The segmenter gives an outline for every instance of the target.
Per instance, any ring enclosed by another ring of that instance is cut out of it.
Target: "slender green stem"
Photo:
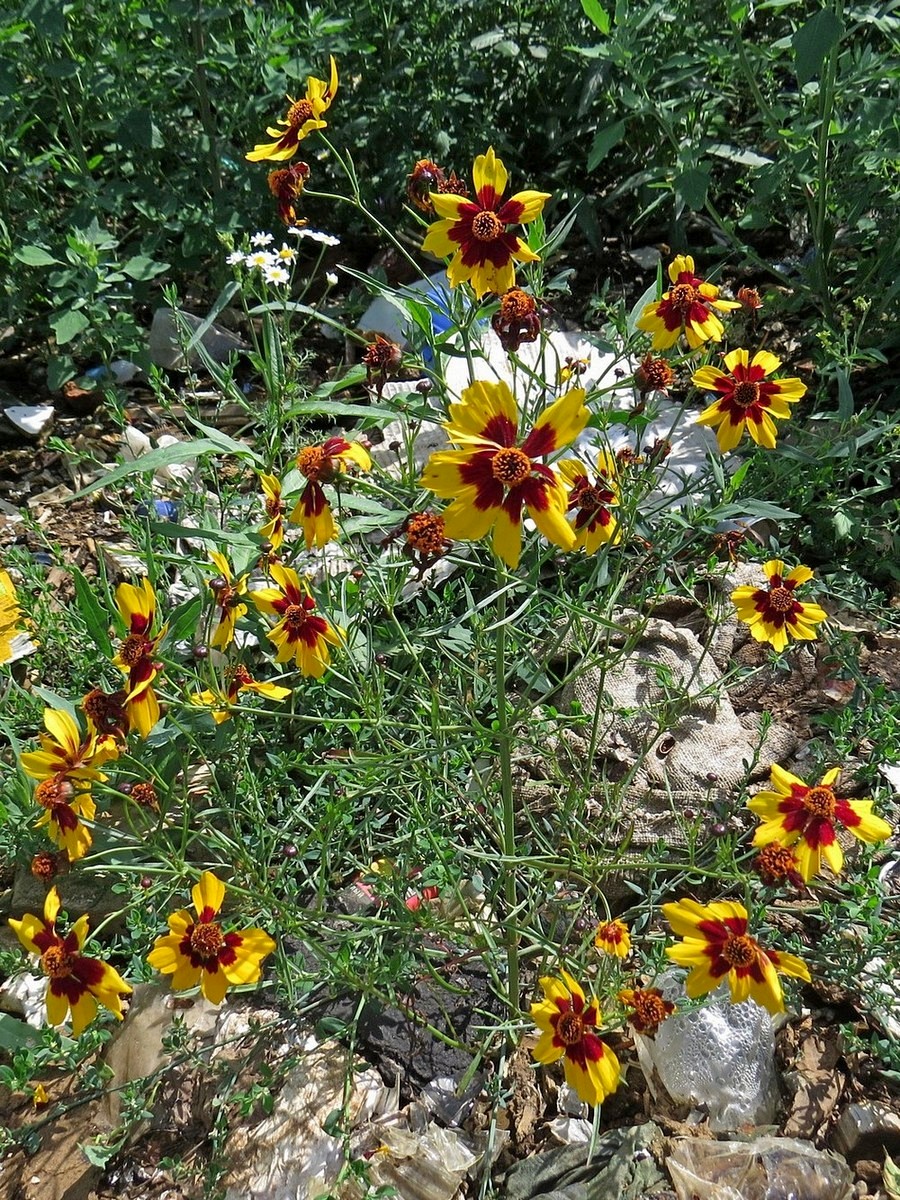
[[[829,271],[830,247],[825,246],[825,235],[829,189],[829,152],[831,127],[834,108],[836,82],[840,45],[839,41],[828,53],[824,76],[820,83],[820,117],[817,144],[816,167],[816,196],[813,214],[813,236],[816,259],[816,274],[818,278],[823,311],[830,324],[834,325],[834,313],[829,282]],[[839,20],[842,15],[842,5],[839,1],[835,9]]]
[[[515,861],[516,845],[515,809],[512,781],[512,734],[506,688],[506,638],[507,594],[505,573],[498,561],[496,573],[496,580],[498,592],[495,643],[495,687],[497,711],[497,738],[501,783],[501,844],[504,863],[502,873],[504,894],[506,905],[505,922],[507,965],[507,992],[510,1008],[518,1013],[520,1005],[519,984],[519,950],[520,934],[516,912],[517,908],[516,867]]]

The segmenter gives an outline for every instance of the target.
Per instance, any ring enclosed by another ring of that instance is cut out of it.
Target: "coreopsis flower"
[[[558,372],[558,383],[561,385],[578,378],[588,370],[590,364],[588,358],[579,358],[571,356],[567,356],[564,361]]]
[[[784,419],[790,417],[789,404],[798,402],[808,389],[798,378],[767,380],[767,376],[780,367],[781,361],[767,351],[758,351],[750,362],[748,350],[738,349],[725,355],[723,360],[729,374],[709,365],[693,373],[692,382],[699,388],[717,393],[719,398],[706,408],[696,420],[697,424],[715,427],[720,450],[724,453],[734,449],[740,441],[745,428],[756,443],[768,449],[774,448],[777,433],[773,418]]]
[[[804,963],[794,955],[763,948],[748,932],[748,913],[742,904],[732,901],[717,902],[704,906],[689,898],[662,906],[662,911],[674,931],[684,941],[666,949],[667,956],[678,965],[691,968],[685,984],[688,997],[696,998],[710,992],[727,979],[733,1004],[752,999],[773,1014],[784,1010],[783,994],[778,972],[808,982],[811,976]]]
[[[447,270],[451,287],[469,281],[478,299],[489,291],[501,295],[515,285],[514,261],[533,262],[540,259],[523,241],[510,231],[510,226],[531,223],[541,212],[550,194],[524,190],[502,201],[508,178],[506,169],[491,149],[476,158],[473,169],[475,199],[432,191],[429,199],[440,219],[431,226],[423,244],[423,250],[439,257],[452,256]]]
[[[159,813],[159,799],[154,784],[150,781],[145,780],[132,784],[130,792],[130,799],[139,806]]]
[[[286,168],[275,169],[268,174],[267,183],[269,190],[276,200],[280,219],[289,227],[297,221],[295,203],[301,194],[310,175],[310,168],[306,162],[297,162]]]
[[[592,480],[587,468],[577,460],[564,460],[560,465],[560,473],[568,488],[568,512],[573,518],[573,527],[576,534],[575,548],[583,548],[587,554],[593,554],[604,544],[609,543],[614,545],[621,541],[621,532],[612,509],[619,504],[616,456],[601,450],[597,456]]]
[[[631,950],[631,940],[627,926],[620,920],[616,919],[599,924],[595,932],[594,943],[595,947],[602,953],[620,958],[625,958]]]
[[[82,698],[81,707],[93,727],[102,735],[112,736],[119,740],[124,740],[129,730],[129,723],[126,708],[127,693],[123,690],[107,694],[98,688],[94,688]]]
[[[257,144],[245,157],[250,161],[287,161],[294,155],[301,141],[314,131],[326,127],[327,122],[321,119],[333,101],[338,87],[338,78],[335,60],[330,56],[330,79],[328,83],[311,76],[307,78],[307,89],[303,99],[295,100],[289,96],[290,105],[284,118],[278,119],[274,125],[265,130],[273,142]]]
[[[539,981],[544,994],[544,1000],[531,1005],[531,1016],[542,1033],[532,1054],[539,1063],[550,1064],[563,1057],[566,1081],[582,1101],[597,1106],[618,1088],[621,1078],[620,1065],[616,1056],[597,1034],[600,1012],[596,999],[592,997],[589,1003],[578,983],[565,971],[561,970],[562,979],[543,977]]]
[[[757,289],[744,286],[739,288],[736,294],[737,301],[745,308],[754,313],[764,305]]]
[[[235,580],[226,557],[220,551],[210,551],[210,559],[219,572],[218,576],[206,582],[213,594],[218,615],[218,621],[209,645],[214,648],[223,650],[229,646],[234,639],[236,622],[248,612],[247,605],[241,602],[240,597],[246,595],[248,574],[243,574],[239,579]]]
[[[725,330],[714,310],[725,312],[740,308],[738,301],[719,300],[719,289],[696,275],[693,257],[678,255],[668,267],[668,273],[672,286],[658,301],[646,305],[636,327],[653,334],[652,350],[661,350],[673,347],[683,332],[690,348],[694,349],[708,341],[721,341]]]
[[[47,733],[38,735],[42,749],[23,753],[20,757],[20,766],[32,779],[43,780],[62,775],[72,781],[89,786],[92,781],[106,782],[107,777],[98,768],[119,756],[119,750],[114,738],[100,733],[90,724],[86,733],[82,732],[74,718],[67,711],[45,708],[43,714],[44,723]]]
[[[60,907],[59,893],[54,886],[46,897],[42,917],[27,913],[19,920],[10,919],[9,923],[24,948],[39,957],[42,970],[49,980],[46,996],[47,1019],[50,1025],[60,1025],[71,1010],[72,1032],[77,1037],[92,1022],[100,1004],[120,1020],[123,1016],[120,996],[130,994],[132,989],[111,966],[99,960],[85,956],[82,952],[88,929],[88,915],[82,916],[65,937],[56,931],[56,920]]]
[[[265,499],[265,509],[268,520],[259,531],[260,536],[268,540],[276,551],[280,548],[284,540],[284,514],[286,510],[286,506],[282,498],[281,482],[274,476],[264,473],[259,476]]]
[[[461,399],[451,404],[445,426],[449,439],[461,448],[433,452],[419,482],[437,495],[454,501],[443,513],[446,536],[453,540],[478,540],[493,530],[493,550],[511,569],[517,567],[520,558],[523,508],[550,542],[566,550],[572,549],[577,537],[565,518],[567,499],[564,486],[552,468],[539,460],[570,444],[584,428],[590,415],[584,404],[584,389],[572,389],[545,409],[523,441],[519,443],[519,415],[515,399],[506,382],[477,381],[463,391]]]
[[[799,869],[798,861],[793,851],[787,847],[773,842],[764,846],[752,863],[753,868],[766,886],[774,887],[787,882],[800,889],[804,889],[804,881]]]
[[[183,991],[198,986],[205,998],[216,1005],[221,1003],[229,986],[255,983],[260,979],[262,962],[275,948],[275,942],[262,929],[254,927],[236,932],[224,932],[216,918],[224,900],[225,886],[212,872],[206,871],[191,891],[196,917],[186,910],[181,910],[168,917],[169,934],[157,938],[147,960],[150,966],[164,974],[172,975],[172,991]]]
[[[87,784],[82,781],[77,785],[63,774],[58,773],[40,780],[35,790],[34,800],[45,811],[36,823],[35,828],[46,828],[46,832],[53,844],[64,849],[71,862],[76,862],[86,854],[92,844],[91,832],[82,822],[81,818],[93,821],[96,813],[96,807]]]
[[[425,213],[430,213],[434,211],[430,198],[430,193],[439,191],[440,185],[446,181],[446,175],[444,171],[439,165],[428,159],[423,159],[416,162],[412,172],[407,177],[407,195],[411,203]]]
[[[226,686],[224,691],[207,690],[191,695],[192,704],[211,708],[213,719],[217,725],[231,718],[229,709],[235,704],[240,693],[246,690],[277,702],[285,699],[290,694],[291,689],[271,683],[256,681],[245,666],[238,664],[228,668],[225,673]]]
[[[339,646],[342,641],[341,632],[330,625],[327,620],[316,612],[316,606],[307,586],[292,569],[276,563],[271,565],[270,574],[278,587],[250,591],[249,596],[260,611],[278,616],[279,620],[266,636],[279,648],[275,661],[282,663],[293,657],[300,672],[305,676],[319,678],[325,673],[330,661],[330,646]]]
[[[125,706],[130,727],[146,738],[160,718],[160,707],[152,685],[162,668],[156,660],[156,651],[166,632],[166,626],[153,635],[152,631],[156,618],[156,600],[154,591],[148,579],[144,578],[139,588],[127,583],[120,584],[116,590],[117,607],[128,632],[113,661],[127,677]]]
[[[632,1010],[627,1018],[636,1031],[649,1036],[653,1036],[660,1024],[675,1011],[675,1004],[665,1000],[658,988],[647,989],[626,989],[619,992],[618,997],[621,1003]]]
[[[15,588],[9,575],[5,570],[0,570],[0,664],[12,661],[26,651],[28,638],[21,626],[22,619]]]
[[[533,342],[538,338],[541,328],[541,322],[534,297],[521,289],[513,287],[502,296],[499,309],[492,319],[492,328],[497,335],[504,350],[508,353],[517,352],[521,344]]]
[[[321,548],[337,536],[337,529],[322,484],[331,482],[352,468],[364,471],[371,470],[371,459],[365,448],[358,442],[351,442],[340,436],[334,436],[322,444],[305,447],[297,454],[297,467],[308,482],[288,519],[293,523],[301,525],[308,551],[314,544]]]
[[[864,843],[873,843],[887,839],[892,831],[889,824],[872,813],[873,801],[842,799],[835,794],[834,786],[840,774],[840,767],[829,770],[817,785],[811,786],[777,765],[772,765],[770,775],[772,791],[763,791],[751,798],[747,805],[762,821],[753,838],[753,845],[767,847],[773,844],[791,849],[804,883],[821,873],[823,858],[836,876],[842,872],[844,856],[837,834],[841,827]]]
[[[650,353],[646,353],[634,375],[634,381],[639,394],[643,397],[652,392],[656,392],[666,395],[674,379],[674,372],[667,360],[655,357]]]
[[[374,387],[380,400],[384,385],[392,374],[396,373],[402,363],[402,350],[399,345],[377,334],[374,342],[369,343],[361,361],[366,367],[366,380],[368,388]]]
[[[755,588],[751,585],[740,586],[731,593],[738,620],[748,625],[752,636],[757,641],[770,643],[779,652],[787,646],[790,637],[801,640],[814,640],[816,636],[815,626],[827,619],[827,613],[818,605],[796,599],[796,588],[813,578],[812,570],[805,566],[797,566],[786,574],[785,563],[776,559],[765,563],[762,569],[768,580],[768,588]]]
[[[56,854],[43,851],[34,855],[30,865],[30,870],[33,877],[46,885],[52,882],[55,877],[60,873],[60,861]]]

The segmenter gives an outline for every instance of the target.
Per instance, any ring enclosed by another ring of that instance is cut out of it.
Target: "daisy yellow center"
[[[835,812],[836,798],[832,789],[826,786],[818,786],[811,789],[803,799],[803,805],[813,816],[825,818],[832,818]]]
[[[61,979],[70,975],[74,957],[67,952],[62,945],[53,945],[46,950],[41,957],[41,964],[45,974],[51,979]]]
[[[692,285],[684,283],[673,286],[669,294],[669,299],[672,304],[681,311],[682,314],[687,313],[697,298],[698,293]]]
[[[561,1015],[556,1028],[556,1033],[559,1039],[567,1046],[575,1045],[581,1042],[583,1035],[584,1023],[582,1017],[573,1012],[568,1012]]]
[[[128,667],[132,667],[138,664],[147,654],[147,640],[143,634],[129,634],[123,641],[119,652],[119,656],[123,664]]]
[[[314,114],[310,102],[306,99],[302,99],[292,104],[287,114],[286,121],[288,126],[293,129],[298,129],[307,121],[313,118]]]
[[[305,477],[313,481],[318,481],[326,471],[329,461],[321,446],[312,446],[304,449],[298,454],[297,461],[298,468]]]
[[[772,588],[769,593],[768,600],[769,607],[775,611],[781,613],[787,613],[792,611],[794,603],[793,595],[791,590],[782,586],[780,587]]]
[[[191,949],[196,956],[205,960],[216,960],[224,944],[224,939],[219,925],[214,922],[204,922],[194,926],[191,931],[189,937]]]
[[[742,408],[746,408],[750,407],[758,402],[760,394],[759,384],[755,382],[745,380],[737,383],[732,394],[732,400],[735,405]]]
[[[473,218],[471,228],[473,236],[479,241],[488,242],[495,240],[503,233],[504,227],[497,214],[489,210],[482,210]]]
[[[289,606],[285,611],[283,619],[285,627],[289,634],[294,637],[299,636],[302,631],[305,627],[308,621],[308,613],[302,606],[294,604]]]
[[[530,475],[532,464],[530,458],[523,451],[516,448],[505,448],[498,451],[494,456],[491,463],[492,473],[495,479],[508,487],[513,487],[522,483]]]
[[[754,962],[757,956],[756,946],[753,940],[745,935],[737,935],[731,934],[726,940],[722,948],[722,956],[731,967],[748,967]]]

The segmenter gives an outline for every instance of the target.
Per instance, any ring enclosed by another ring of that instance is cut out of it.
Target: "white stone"
[[[51,405],[31,405],[21,406],[15,405],[2,410],[9,421],[23,432],[33,437],[39,436],[43,429],[53,418],[55,414],[55,408]]]

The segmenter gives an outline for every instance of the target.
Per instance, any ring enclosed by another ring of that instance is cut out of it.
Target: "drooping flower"
[[[51,852],[42,851],[33,856],[30,866],[31,875],[46,885],[52,882],[60,872],[60,856]]]
[[[532,1054],[539,1063],[550,1064],[563,1057],[566,1081],[582,1101],[597,1106],[618,1088],[621,1078],[620,1065],[616,1056],[597,1034],[600,1012],[596,999],[592,997],[589,1003],[578,983],[566,971],[561,970],[562,979],[544,977],[539,980],[545,999],[531,1005],[531,1016],[542,1033]]]
[[[113,661],[127,677],[125,706],[131,728],[146,738],[160,718],[160,707],[152,685],[162,668],[156,660],[156,651],[166,632],[167,626],[152,634],[156,618],[156,600],[154,590],[148,579],[144,578],[139,588],[125,582],[116,589],[116,604],[128,632]]]
[[[82,916],[65,937],[58,933],[55,925],[60,906],[59,894],[54,886],[46,897],[42,917],[27,913],[19,920],[10,919],[9,923],[24,948],[39,957],[42,969],[49,981],[46,996],[47,1019],[50,1025],[60,1025],[71,1010],[73,1036],[77,1037],[93,1020],[100,1004],[120,1020],[123,1016],[120,996],[130,994],[132,989],[110,965],[82,954],[88,928],[88,915]]]
[[[327,123],[320,118],[333,102],[338,86],[338,79],[336,63],[332,55],[330,59],[330,81],[327,83],[312,76],[308,77],[306,93],[302,99],[296,100],[289,96],[290,105],[284,118],[279,118],[273,126],[267,128],[266,133],[275,141],[268,143],[258,143],[245,157],[250,161],[287,161],[293,156],[302,140],[315,130],[325,128]]]
[[[430,213],[434,212],[429,193],[439,191],[440,185],[446,182],[446,175],[443,169],[436,163],[428,159],[421,159],[416,162],[412,172],[407,177],[407,196],[412,204],[425,213]]]
[[[291,689],[271,683],[256,681],[245,666],[238,664],[227,669],[225,674],[226,686],[224,692],[209,690],[193,694],[190,699],[193,704],[212,708],[212,717],[217,725],[231,718],[230,708],[236,701],[240,692],[248,691],[277,702],[290,695]]]
[[[662,911],[674,931],[684,941],[666,949],[667,956],[678,965],[691,968],[686,983],[687,996],[696,998],[713,990],[727,978],[733,1004],[752,999],[773,1014],[784,1010],[783,994],[778,972],[809,982],[809,972],[803,961],[791,954],[764,949],[748,932],[748,913],[742,904],[732,901],[721,901],[704,906],[689,898],[662,906]]]
[[[311,172],[307,162],[297,162],[286,168],[275,169],[268,174],[267,183],[269,190],[276,200],[280,219],[287,225],[294,225],[297,219],[295,204],[302,192]]]
[[[599,924],[595,932],[594,943],[596,948],[602,953],[620,958],[625,958],[631,950],[631,941],[629,932],[626,925],[620,920],[615,919],[610,921]]]
[[[659,989],[650,988],[648,989],[627,989],[620,991],[618,997],[621,1003],[632,1010],[628,1019],[636,1031],[649,1036],[653,1036],[660,1024],[675,1011],[675,1004],[665,1000]]]
[[[225,650],[234,639],[236,622],[248,612],[247,605],[240,602],[240,597],[246,595],[248,574],[244,573],[239,579],[235,580],[226,557],[220,551],[210,551],[210,558],[220,574],[207,583],[213,593],[218,614],[218,623],[209,644],[212,648]]]
[[[804,881],[799,871],[799,864],[793,851],[787,847],[774,842],[763,847],[752,863],[753,868],[766,886],[775,887],[787,881],[797,888],[804,889]]]
[[[95,820],[96,806],[90,791],[90,784],[80,780],[78,786],[64,774],[58,773],[41,780],[35,790],[34,799],[45,811],[36,823],[35,828],[46,827],[47,834],[53,844],[64,849],[71,862],[76,862],[86,854],[92,844],[92,835],[81,819]]]
[[[508,353],[516,353],[521,344],[534,342],[538,338],[541,328],[541,320],[534,297],[521,289],[513,287],[502,296],[499,308],[492,318],[492,328],[497,335],[504,350]]]
[[[643,397],[654,391],[666,396],[668,388],[672,385],[674,378],[674,372],[667,360],[655,357],[650,353],[646,353],[635,373],[634,380],[639,394]]]
[[[130,796],[131,801],[141,807],[147,808],[155,812],[159,812],[159,801],[155,786],[150,780],[142,780],[131,785]]]
[[[706,408],[696,420],[697,424],[715,427],[720,450],[724,453],[734,449],[740,441],[745,428],[756,443],[770,449],[775,447],[777,430],[773,418],[784,419],[790,417],[789,404],[798,402],[808,389],[798,378],[766,380],[781,364],[780,360],[766,351],[758,351],[750,362],[748,350],[738,349],[725,355],[723,361],[730,375],[712,366],[703,367],[693,374],[692,381],[698,388],[718,393],[719,398]]]
[[[789,636],[801,640],[814,640],[816,636],[815,626],[827,619],[827,613],[818,605],[799,601],[796,597],[796,588],[812,579],[813,573],[807,566],[797,566],[786,574],[784,561],[775,559],[765,563],[762,568],[768,580],[768,588],[755,588],[751,585],[740,586],[731,593],[738,620],[748,625],[752,636],[757,641],[770,643],[778,652],[788,645]]]
[[[448,269],[449,283],[454,287],[468,280],[479,298],[489,291],[501,295],[515,285],[514,261],[533,262],[540,259],[523,241],[510,231],[511,226],[530,223],[540,214],[550,194],[533,191],[522,191],[503,201],[509,173],[491,149],[476,158],[473,169],[475,199],[437,192],[430,193],[430,200],[440,219],[431,226],[423,244],[423,250],[439,257],[452,256]]]
[[[87,733],[83,734],[74,718],[67,711],[47,708],[42,712],[47,733],[39,735],[41,750],[22,753],[19,766],[32,778],[42,780],[62,775],[73,781],[89,785],[91,781],[105,782],[107,778],[98,768],[119,756],[119,750],[115,739],[105,734],[99,734],[93,726],[89,725]]]
[[[548,406],[519,445],[519,415],[515,399],[506,382],[476,381],[450,406],[445,431],[459,448],[432,453],[419,482],[437,495],[454,501],[443,513],[446,536],[453,540],[478,540],[493,530],[493,550],[511,569],[517,567],[520,558],[523,508],[550,542],[568,551],[574,547],[576,536],[565,518],[567,499],[564,486],[553,469],[539,460],[555,453],[572,442],[584,428],[590,415],[584,404],[584,389],[573,389]]]
[[[330,661],[330,646],[340,646],[343,634],[316,612],[316,606],[307,586],[292,569],[276,563],[270,566],[270,575],[279,587],[250,591],[249,596],[260,611],[279,616],[279,620],[266,636],[279,648],[275,661],[282,663],[293,657],[298,668],[304,676],[319,678],[325,673]]]
[[[560,465],[560,473],[568,488],[568,512],[573,518],[573,525],[576,535],[576,548],[583,548],[587,554],[594,554],[604,543],[617,544],[623,537],[612,509],[619,504],[616,458],[611,454],[601,450],[597,455],[592,481],[587,468],[577,460],[564,460]]]
[[[281,482],[275,476],[263,473],[259,476],[265,499],[265,509],[268,520],[259,531],[260,536],[268,540],[276,551],[280,548],[284,540],[284,514],[286,510],[286,506],[282,498]]]
[[[229,986],[256,983],[260,979],[262,962],[275,948],[275,942],[260,928],[250,928],[237,932],[224,932],[216,918],[224,901],[225,885],[209,870],[191,890],[196,917],[186,910],[181,910],[168,917],[169,934],[157,938],[147,960],[150,966],[164,974],[172,974],[172,991],[183,991],[199,985],[202,994],[213,1004],[221,1003]]]
[[[845,855],[837,839],[837,829],[842,828],[864,843],[874,843],[889,838],[892,832],[889,823],[872,814],[873,800],[846,800],[835,795],[834,786],[840,774],[840,767],[829,770],[817,785],[810,786],[778,765],[772,765],[770,775],[772,791],[763,791],[751,798],[747,805],[762,821],[754,836],[753,845],[764,847],[774,844],[792,849],[802,879],[807,882],[820,873],[823,859],[837,876],[841,873]]]
[[[368,387],[374,387],[380,400],[384,385],[392,375],[396,373],[400,367],[403,356],[401,346],[388,339],[376,334],[375,340],[369,344],[361,360],[366,369],[366,382]]]
[[[351,442],[340,436],[333,436],[324,443],[305,447],[297,454],[297,467],[308,482],[289,518],[290,522],[302,525],[307,550],[314,545],[321,548],[337,536],[337,529],[322,484],[331,482],[351,468],[366,471],[371,470],[371,459],[365,448],[358,442]]]
[[[719,299],[719,289],[696,275],[693,257],[678,255],[669,266],[668,273],[672,286],[658,301],[646,305],[636,327],[653,334],[652,350],[656,351],[671,348],[683,332],[692,350],[708,341],[721,341],[725,330],[714,310],[725,312],[740,308],[740,302]]]
[[[736,293],[736,300],[745,308],[754,313],[764,305],[757,289],[745,286],[741,286]]]
[[[107,694],[99,688],[94,688],[82,698],[81,707],[93,727],[102,735],[112,736],[119,740],[124,740],[129,730],[129,723],[126,708],[127,693],[123,690]]]

